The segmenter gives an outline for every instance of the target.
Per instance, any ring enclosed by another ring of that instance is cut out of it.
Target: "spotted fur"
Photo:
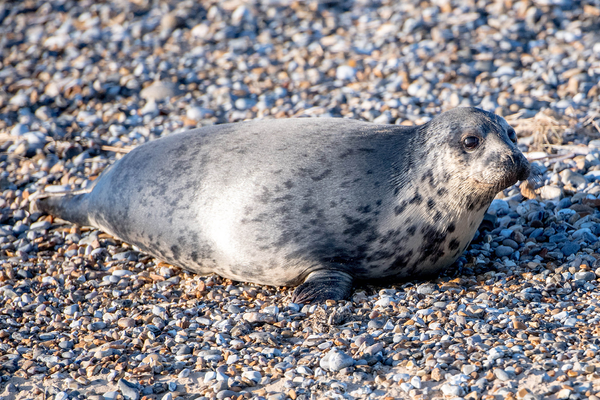
[[[134,245],[160,259],[201,274],[214,273],[236,280],[272,285],[300,285],[296,298],[302,300],[321,300],[326,297],[341,298],[347,296],[354,280],[395,280],[438,271],[452,263],[469,243],[495,193],[529,175],[528,163],[506,133],[510,127],[501,117],[473,108],[459,108],[443,114],[419,127],[384,125],[341,119],[299,119],[255,121],[206,127],[165,137],[139,147],[117,162],[98,179],[90,193],[40,199],[40,208],[76,223],[95,226]],[[470,153],[462,146],[462,137],[467,133],[481,138],[480,148]],[[324,287],[326,281],[334,284]]]

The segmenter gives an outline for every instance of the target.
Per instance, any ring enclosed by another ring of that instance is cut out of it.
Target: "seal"
[[[94,226],[166,262],[200,274],[216,273],[232,280],[279,286],[299,285],[292,296],[295,303],[348,298],[354,282],[404,280],[418,275],[436,273],[453,263],[468,246],[495,194],[529,175],[529,165],[516,145],[516,133],[502,117],[476,108],[458,108],[442,114],[418,127],[376,124],[345,119],[308,118],[254,121],[210,126],[168,136],[137,147],[105,171],[85,193],[70,193],[38,199],[38,209],[77,224]]]

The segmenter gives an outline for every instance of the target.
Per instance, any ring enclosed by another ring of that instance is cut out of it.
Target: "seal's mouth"
[[[495,184],[497,183],[493,183],[483,182],[475,178],[470,178],[470,180],[476,185],[474,186],[479,186],[484,188],[491,189],[499,185]]]
[[[513,185],[519,181],[517,177],[511,174],[511,176],[507,176],[503,179],[492,183],[488,182],[484,182],[479,180],[475,178],[471,178],[471,180],[475,186],[479,187],[482,191],[491,192],[495,194]]]
[[[515,184],[520,181],[525,181],[530,178],[531,168],[528,162],[523,157],[515,161],[511,159],[511,163],[498,171],[494,174],[492,176],[491,182],[478,179],[472,176],[470,179],[476,186],[478,186],[484,190],[499,192]]]

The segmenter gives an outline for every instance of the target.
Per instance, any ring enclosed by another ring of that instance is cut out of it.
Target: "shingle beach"
[[[600,78],[600,2],[596,0],[450,1],[322,1],[29,0],[2,2],[0,11],[0,399],[92,399],[288,399],[592,399],[600,399]],[[292,290],[235,282],[215,276],[198,276],[161,262],[102,232],[31,211],[30,200],[40,193],[85,188],[109,165],[136,146],[165,135],[200,126],[260,118],[343,117],[389,124],[421,125],[442,112],[458,106],[476,106],[503,116],[517,130],[519,146],[540,174],[537,188],[525,183],[500,192],[467,252],[440,277],[381,287],[359,286],[351,300],[309,306],[290,302]]]

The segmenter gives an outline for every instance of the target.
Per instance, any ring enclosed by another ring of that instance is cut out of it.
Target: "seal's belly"
[[[444,223],[437,225],[427,223],[426,217],[413,219],[414,224],[402,224],[396,228],[374,233],[368,226],[364,226],[364,231],[354,237],[348,233],[348,226],[333,226],[334,231],[324,230],[320,227],[282,230],[280,226],[269,225],[274,221],[267,218],[243,223],[237,220],[231,210],[220,218],[212,219],[207,226],[215,251],[215,259],[205,261],[210,263],[214,272],[232,279],[266,283],[272,285],[295,285],[302,281],[310,272],[326,266],[344,271],[360,280],[399,279],[435,273],[452,264],[465,251],[481,222],[485,209],[453,218],[443,218]],[[256,229],[259,222],[263,227]]]

